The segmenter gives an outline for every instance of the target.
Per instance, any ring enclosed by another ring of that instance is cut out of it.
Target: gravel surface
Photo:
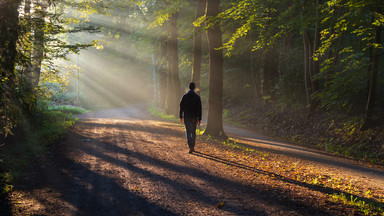
[[[253,153],[248,155],[225,146],[211,144],[207,141],[201,139],[197,141],[196,153],[189,155],[182,125],[161,121],[147,113],[144,105],[136,105],[131,107],[94,112],[79,116],[79,121],[62,142],[56,144],[49,154],[40,158],[33,164],[24,181],[12,194],[13,206],[13,215],[189,215],[347,215],[351,212],[323,201],[326,194],[334,193],[313,185],[299,181],[280,171],[272,164],[273,168],[262,168]],[[353,176],[357,186],[361,183],[365,187],[379,191],[383,189],[384,172],[378,167],[374,168],[344,159],[339,159],[323,153],[274,141],[263,137],[256,136],[252,132],[226,125],[227,132],[238,144],[258,152],[270,152],[268,158],[274,158],[270,155],[279,155],[280,161],[300,161],[302,167],[314,167],[322,172],[340,174],[341,179]],[[303,194],[296,199],[297,194]]]

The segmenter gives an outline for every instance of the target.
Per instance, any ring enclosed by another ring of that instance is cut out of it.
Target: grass
[[[153,105],[152,105],[148,107],[148,110],[152,115],[160,117],[163,120],[169,122],[178,123],[181,121],[173,115],[169,115],[155,106]]]
[[[344,205],[349,206],[359,211],[365,215],[384,215],[384,204],[380,205],[368,202],[367,202],[352,195],[351,194],[348,198],[345,194],[341,193],[342,194],[336,194],[330,195],[330,200],[333,202],[337,203],[341,203]]]
[[[52,111],[59,111],[63,113],[72,114],[81,114],[89,112],[89,110],[83,109],[85,108],[71,106],[63,105],[59,106],[55,106],[47,108]]]
[[[14,136],[8,138],[5,144],[0,145],[0,189],[3,197],[13,189],[13,184],[21,179],[27,167],[37,156],[45,153],[50,145],[62,137],[68,129],[78,120],[71,115],[73,114],[82,113],[86,111],[80,108],[65,106],[60,106],[58,107],[43,108],[31,114],[29,118],[24,118],[17,128],[14,132]]]

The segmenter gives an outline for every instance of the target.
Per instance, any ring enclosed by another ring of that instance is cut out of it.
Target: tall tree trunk
[[[26,28],[28,39],[28,43],[32,43],[32,28],[31,23],[32,25],[31,8],[31,0],[25,0],[24,3],[24,17]],[[32,85],[33,76],[32,71],[32,59],[31,61],[32,56],[32,52],[31,48],[26,48],[25,50],[24,48],[25,56],[27,61],[25,67],[25,73],[27,80],[31,87]]]
[[[165,103],[167,84],[167,73],[166,69],[167,65],[166,66],[167,50],[167,40],[165,36],[161,37],[161,45],[160,50],[157,61],[157,69],[159,76],[159,96],[158,105],[159,107],[164,109],[165,107]]]
[[[17,51],[16,50],[16,44],[19,36],[18,27],[19,15],[18,10],[21,0],[15,1],[2,1],[0,5],[0,69],[1,77],[0,81],[2,85],[5,84],[11,87],[15,77],[14,71],[16,60]],[[5,82],[2,81],[6,78]]]
[[[372,57],[370,61],[371,63],[370,81],[368,98],[367,102],[366,111],[366,124],[369,126],[373,121],[373,109],[375,101],[376,93],[377,81],[379,69],[379,65],[380,49],[376,48],[374,48]],[[375,43],[377,44],[381,44],[381,34],[382,30],[380,26],[378,26],[377,28],[376,26]],[[379,14],[382,11],[378,10]]]
[[[196,86],[196,92],[199,93],[200,91],[200,85],[201,65],[202,45],[202,37],[201,28],[197,27],[195,27],[194,31],[193,52],[193,56],[192,77],[192,82],[195,82]],[[196,16],[195,19],[196,19],[204,15],[206,6],[206,0],[198,0]]]
[[[171,64],[172,66],[171,43],[171,39],[169,34],[167,41],[167,77],[166,86],[165,105],[165,111],[167,114],[171,114],[172,112],[172,95],[175,90],[174,89],[173,83],[172,80],[172,69]],[[168,23],[168,31],[170,31],[171,27],[170,23],[169,25]]]
[[[250,57],[251,69],[251,73],[253,81],[255,88],[254,86],[255,95],[255,99],[257,100],[262,98],[261,87],[261,75],[260,77],[261,69],[261,58],[260,51],[254,50],[256,51],[251,50],[254,48],[252,47],[251,46]],[[252,36],[252,31],[250,34],[250,40],[253,41],[254,41],[253,37]]]
[[[278,72],[277,71],[277,63],[278,65],[277,57],[274,46],[270,46],[266,52],[264,60],[264,67],[263,80],[264,78],[263,85],[263,95],[266,96],[270,96],[272,100],[274,96],[274,95],[272,90],[275,84],[276,77]]]
[[[304,55],[304,74],[305,88],[307,100],[308,107],[309,106],[312,104],[312,92],[313,88],[312,84],[312,80],[311,76],[313,68],[312,65],[311,57],[313,52],[312,51],[312,45],[310,37],[309,39],[309,34],[307,30],[303,30],[303,35]]]
[[[19,13],[18,11],[21,0],[7,1],[0,1],[0,134],[2,137],[6,137],[17,121],[21,117],[18,115],[19,101],[14,91],[16,88],[16,81],[15,68],[17,60],[17,51],[16,46],[19,36]]]
[[[251,72],[254,85],[255,95],[255,99],[257,100],[261,98],[262,97],[261,90],[261,79],[260,74],[261,70],[260,69],[261,65],[260,61],[259,52],[257,51],[251,51],[250,60],[251,58]]]
[[[308,2],[311,4],[306,8],[316,7],[315,15],[317,20],[315,25],[314,37],[312,38],[308,29],[303,25],[303,34],[304,56],[304,63],[305,67],[304,69],[305,87],[306,95],[307,99],[308,109],[307,117],[311,117],[313,114],[319,103],[319,101],[313,99],[313,95],[318,89],[318,85],[314,78],[315,74],[320,73],[320,66],[319,62],[314,60],[313,57],[316,51],[320,46],[320,34],[321,28],[320,30],[319,5],[319,0],[317,0],[313,6],[313,2]],[[306,18],[305,15],[305,7],[303,4],[302,13],[303,23]]]
[[[224,134],[223,126],[222,112],[223,110],[223,61],[224,63],[223,57],[222,50],[217,48],[222,47],[222,36],[219,24],[215,24],[212,28],[208,29],[207,33],[209,50],[209,75],[210,73],[209,82],[209,101],[208,118],[207,127],[204,133],[215,137],[224,138],[228,137]],[[213,17],[218,15],[219,11],[220,0],[209,0],[207,4],[207,8],[206,17]]]
[[[45,33],[44,31],[45,27],[45,23],[46,11],[48,6],[48,2],[45,1],[47,0],[38,0],[34,2],[35,6],[35,8],[37,8],[34,13],[34,18],[35,22],[33,26],[34,36],[33,44],[32,65],[32,83],[33,87],[37,87],[40,79],[41,73],[41,69],[42,61],[44,57],[44,53]]]
[[[319,14],[319,1],[317,0],[317,2],[316,17],[318,18],[316,22],[316,25],[314,37],[312,54],[311,58],[312,62],[312,68],[313,66],[311,77],[312,77],[316,74],[320,73],[320,62],[319,60],[315,61],[313,58],[313,57],[316,53],[316,52],[319,48],[321,44],[321,39],[320,41],[321,33],[320,23]],[[312,80],[313,91],[319,91],[317,82],[313,79]]]
[[[181,97],[180,86],[179,74],[178,65],[178,50],[177,31],[178,33],[177,26],[177,21],[179,12],[172,14],[170,21],[170,39],[168,42],[168,54],[169,58],[168,69],[168,81],[167,85],[168,85],[167,89],[168,89],[167,95],[166,110],[167,113],[173,115],[178,116],[178,103]]]
[[[321,32],[319,14],[319,0],[315,1],[317,2],[316,15],[317,19],[316,24],[313,43],[313,49],[310,58],[311,64],[312,67],[310,76],[312,89],[312,94],[318,91],[319,91],[319,86],[318,82],[314,78],[315,75],[320,73],[320,59],[316,60],[313,58],[321,44],[320,38],[321,36]],[[308,117],[313,116],[314,113],[320,103],[321,102],[317,99],[311,98],[310,109],[309,107]]]

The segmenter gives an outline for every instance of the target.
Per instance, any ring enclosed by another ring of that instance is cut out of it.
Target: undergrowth
[[[367,201],[364,200],[356,196],[350,195],[349,197],[343,193],[339,193],[341,194],[336,194],[330,195],[330,201],[337,203],[341,203],[347,206],[351,206],[365,215],[384,215],[384,204],[375,203]]]
[[[60,105],[62,106],[57,106],[49,107],[48,109],[51,111],[59,111],[63,113],[70,114],[83,114],[89,112],[89,110],[87,110],[81,107],[70,106],[66,105]]]
[[[323,112],[319,109],[312,118],[307,118],[307,110],[304,108],[297,108],[283,107],[273,103],[263,104],[254,102],[250,102],[241,106],[227,108],[230,110],[229,117],[232,122],[237,122],[250,128],[262,134],[285,140],[293,143],[323,150],[343,156],[375,164],[384,164],[384,125],[378,125],[368,129],[364,128],[364,116],[348,116],[344,114]]]
[[[162,120],[175,123],[179,123],[180,122],[178,118],[177,118],[173,115],[169,115],[167,114],[163,111],[157,107],[153,105],[152,105],[147,108],[148,110],[152,115],[160,117]]]
[[[0,144],[0,183],[1,191],[0,196],[4,198],[13,188],[14,183],[20,180],[26,168],[37,156],[45,153],[49,145],[62,138],[68,128],[72,126],[77,120],[70,114],[87,112],[84,109],[65,106],[55,107],[46,107],[42,106],[36,111],[28,116],[25,116],[18,126],[15,131]]]

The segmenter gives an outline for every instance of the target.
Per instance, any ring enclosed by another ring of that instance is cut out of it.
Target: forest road
[[[331,172],[337,173],[346,177],[353,176],[359,180],[363,179],[368,182],[373,183],[379,187],[384,188],[384,171],[383,166],[379,166],[353,160],[336,156],[326,152],[303,146],[296,145],[264,136],[259,135],[249,130],[226,124],[224,129],[228,136],[237,141],[238,144],[244,147],[264,151],[273,152],[277,154],[285,155],[306,161],[316,166],[327,168]]]
[[[121,215],[329,215],[328,211],[323,211],[321,207],[302,202],[283,196],[279,196],[257,183],[249,183],[236,173],[226,169],[228,167],[242,167],[234,162],[222,163],[227,159],[213,156],[213,148],[199,140],[197,146],[197,154],[188,154],[183,125],[158,120],[146,111],[145,105],[133,105],[125,108],[99,111],[81,115],[79,121],[62,142],[57,144],[50,154],[34,165],[34,171],[27,176],[23,188],[13,194],[18,201],[13,208],[13,215],[104,215],[108,216]],[[373,178],[383,178],[383,171],[351,164],[344,160],[335,159],[321,153],[266,139],[234,127],[227,127],[229,135],[236,137],[241,145],[246,145],[250,148],[261,148],[305,160],[323,164],[339,171],[344,169],[346,175],[361,168],[365,180],[380,182]],[[262,176],[263,174],[254,173],[244,170],[251,176]],[[290,183],[284,181],[284,186]]]

